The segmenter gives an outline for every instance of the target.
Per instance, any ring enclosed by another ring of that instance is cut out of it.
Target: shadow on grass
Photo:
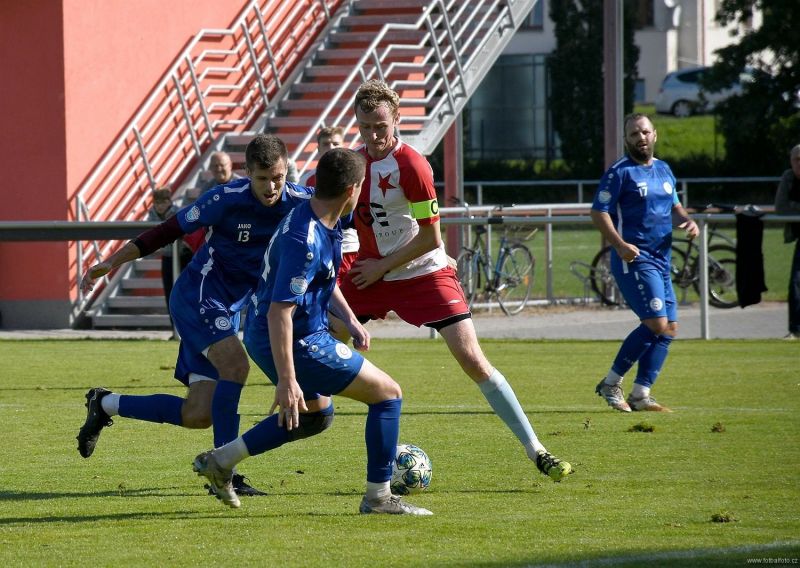
[[[0,502],[7,501],[33,501],[68,498],[129,497],[167,497],[172,496],[183,497],[192,496],[186,493],[163,493],[164,490],[172,490],[179,491],[178,487],[160,488],[153,487],[154,488],[128,489],[124,489],[90,492],[36,492],[14,491],[0,491]],[[0,523],[4,522],[0,518]]]

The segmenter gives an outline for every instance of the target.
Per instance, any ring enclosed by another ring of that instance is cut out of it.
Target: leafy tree
[[[715,19],[721,26],[736,25],[733,35],[739,36],[739,41],[716,51],[719,59],[713,66],[705,85],[709,89],[721,88],[734,82],[746,67],[754,67],[756,80],[746,86],[742,95],[728,99],[717,107],[720,118],[720,128],[725,137],[727,170],[731,173],[750,175],[772,175],[786,168],[789,149],[800,142],[800,19],[800,2],[796,0],[723,0]],[[762,14],[761,26],[750,27],[750,23],[757,11]]]
[[[557,45],[555,50],[548,58],[551,83],[550,107],[552,111],[554,126],[560,137],[562,157],[575,177],[598,177],[605,168],[604,160],[603,55],[603,0],[558,0],[549,3]],[[624,90],[623,110],[627,113],[633,109],[634,91],[639,50],[634,43],[636,2],[626,0],[624,4],[623,42]]]

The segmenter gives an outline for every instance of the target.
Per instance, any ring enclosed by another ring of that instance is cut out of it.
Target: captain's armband
[[[420,220],[430,219],[438,216],[439,212],[438,200],[434,198],[430,200],[418,202],[410,203],[411,216],[415,219]]]

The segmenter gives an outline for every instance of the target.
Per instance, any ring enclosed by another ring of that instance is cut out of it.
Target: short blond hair
[[[367,114],[377,109],[380,105],[385,104],[395,118],[399,115],[400,98],[398,94],[383,81],[373,79],[365,82],[360,86],[355,96],[354,110],[360,109]]]
[[[337,135],[343,137],[344,137],[344,129],[340,126],[328,126],[320,128],[320,129],[317,135],[317,142],[319,143],[321,139],[327,137],[331,138]]]

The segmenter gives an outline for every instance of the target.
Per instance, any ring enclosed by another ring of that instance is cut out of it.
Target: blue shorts
[[[672,284],[670,271],[657,268],[650,263],[639,267],[624,263],[611,263],[612,272],[623,296],[629,306],[641,320],[654,318],[665,317],[671,322],[677,321],[677,303]]]
[[[332,337],[328,332],[317,332],[293,343],[293,357],[296,378],[306,400],[314,400],[322,396],[329,396],[337,394],[349,386],[361,370],[364,360],[361,354],[352,350],[348,346]],[[274,385],[278,384],[278,374],[274,364],[271,348],[266,331],[253,332],[248,328],[244,342],[249,355]]]
[[[170,296],[170,314],[181,339],[174,377],[188,386],[190,372],[217,380],[220,378],[216,369],[203,353],[209,346],[221,340],[238,333],[240,313],[237,309],[232,308],[222,299],[226,295],[216,287],[213,280],[205,280],[193,272],[185,270],[177,280]]]

